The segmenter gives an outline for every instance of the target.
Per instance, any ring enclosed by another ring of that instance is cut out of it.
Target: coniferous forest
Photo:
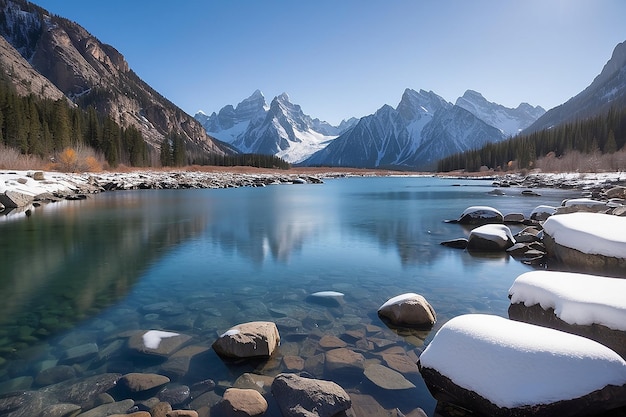
[[[84,109],[74,105],[66,99],[57,100],[43,99],[31,94],[27,96],[20,96],[15,90],[9,79],[0,70],[0,144],[18,151],[24,155],[32,155],[51,161],[65,150],[88,147],[101,156],[111,169],[121,165],[136,167],[160,166],[177,167],[192,164],[226,166],[239,166],[243,165],[266,168],[289,169],[290,165],[285,161],[273,155],[259,155],[241,154],[228,156],[208,155],[190,157],[186,149],[183,137],[173,132],[166,136],[157,150],[152,149],[143,138],[141,132],[132,126],[125,128],[120,126],[111,118],[97,112],[93,106],[88,106]]]
[[[459,170],[474,172],[485,168],[505,171],[511,169],[521,169],[534,168],[538,159],[543,157],[556,158],[562,158],[570,154],[594,155],[603,154],[613,154],[619,150],[623,150],[626,143],[626,108],[611,108],[608,113],[587,119],[561,125],[548,129],[517,136],[502,142],[488,144],[478,149],[452,155],[438,161],[437,172],[445,172]],[[612,167],[603,167],[608,170]]]

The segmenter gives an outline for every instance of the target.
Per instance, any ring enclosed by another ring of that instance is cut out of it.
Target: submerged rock
[[[294,374],[288,374],[284,373],[278,375],[273,381],[271,391],[284,417],[308,417],[312,416],[327,417],[332,417],[351,408],[351,402],[350,398],[344,389],[334,382],[316,379],[304,378]]]
[[[389,390],[401,390],[415,388],[415,385],[408,380],[398,372],[379,364],[372,364],[365,367],[364,375],[374,384],[381,388]]]

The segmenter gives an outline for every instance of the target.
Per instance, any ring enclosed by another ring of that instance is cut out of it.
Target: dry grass
[[[24,155],[12,148],[9,148],[0,143],[0,169],[5,169],[26,170],[35,169],[42,170],[47,168],[48,163],[41,158],[31,155]]]

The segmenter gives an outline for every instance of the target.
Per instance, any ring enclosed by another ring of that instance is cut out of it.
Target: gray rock
[[[81,409],[80,407],[74,404],[66,404],[62,403],[60,404],[53,404],[48,406],[43,409],[39,415],[41,417],[62,417],[73,416],[77,414]]]
[[[34,197],[28,194],[13,190],[8,190],[5,192],[0,194],[0,202],[4,207],[8,209],[13,208],[17,208],[25,206],[32,203]]]
[[[241,358],[270,356],[280,343],[280,337],[276,325],[272,322],[266,322],[260,321],[245,323],[233,327],[219,337],[212,345],[213,349],[221,356],[237,358]]]
[[[113,373],[106,373],[76,380],[72,380],[66,381],[46,387],[40,390],[44,394],[48,394],[58,399],[58,402],[65,403],[71,403],[79,405],[84,409],[91,409],[98,399],[99,395],[114,387],[122,376],[121,374]]]
[[[168,385],[160,391],[157,395],[157,397],[160,401],[170,403],[168,404],[177,405],[182,404],[189,400],[191,393],[189,386],[185,385]]]
[[[522,223],[526,220],[524,215],[520,213],[509,213],[504,216],[504,222],[507,223]]]
[[[173,332],[168,332],[157,330],[151,330],[149,331],[142,331],[136,332],[129,338],[128,345],[131,350],[141,354],[163,357],[167,357],[179,349],[192,338],[190,336]]]
[[[330,417],[347,410],[351,407],[351,402],[350,398],[343,388],[333,382],[315,379],[304,378],[293,374],[283,374],[278,375],[274,380],[271,390],[274,397],[284,417],[310,417],[314,416],[323,417]]]
[[[486,206],[471,206],[464,211],[458,220],[458,223],[463,224],[475,225],[494,224],[502,224],[504,220],[503,214],[494,208]]]
[[[466,249],[467,245],[468,242],[466,238],[457,238],[459,239],[455,239],[441,242],[441,245],[457,249]]]
[[[133,399],[127,399],[122,401],[106,404],[98,406],[78,415],[80,417],[105,417],[109,416],[113,414],[126,414],[126,411],[133,407],[134,403]]]
[[[209,351],[208,347],[193,345],[187,346],[179,350],[169,357],[166,362],[161,365],[161,371],[167,375],[176,378],[182,377],[188,373],[191,364],[194,359],[204,353]]]
[[[77,363],[86,361],[92,358],[97,356],[99,349],[97,343],[89,343],[69,348],[62,354],[59,363],[69,365]]]
[[[35,383],[39,386],[43,386],[50,385],[74,378],[76,377],[76,372],[74,368],[68,365],[60,365],[50,368],[46,369],[38,373],[35,379]]]

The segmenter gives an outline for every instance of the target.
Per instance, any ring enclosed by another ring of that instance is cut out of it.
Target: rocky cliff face
[[[114,47],[102,43],[77,24],[61,17],[49,15],[47,11],[23,0],[0,0],[0,34],[19,54],[35,71],[48,80],[73,102],[82,107],[92,105],[100,112],[106,113],[122,126],[134,126],[141,132],[144,138],[153,148],[158,149],[164,136],[173,130],[184,137],[189,152],[199,155],[209,153],[223,154],[232,152],[229,147],[209,136],[198,122],[162,96],[142,80],[132,71],[122,55]],[[33,74],[33,79],[39,78]]]
[[[626,41],[616,45],[611,58],[605,65],[601,72],[586,89],[564,103],[548,111],[523,132],[528,133],[550,128],[565,123],[592,117],[605,113],[612,107],[618,108],[626,105]]]

